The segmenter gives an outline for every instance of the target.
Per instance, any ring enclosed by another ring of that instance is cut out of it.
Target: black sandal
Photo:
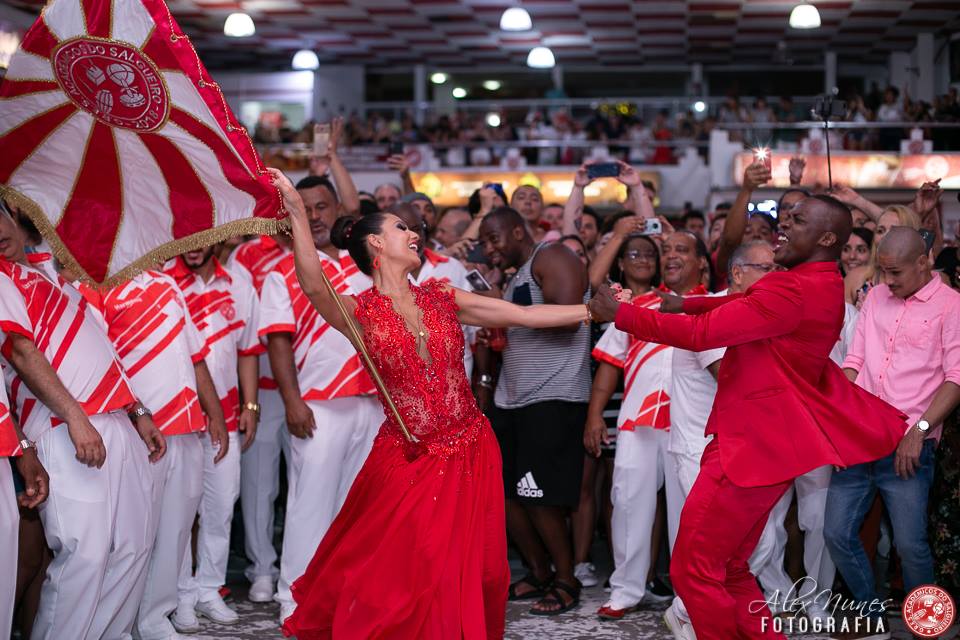
[[[553,580],[553,575],[543,581],[538,580],[534,574],[528,574],[516,582],[510,585],[508,592],[508,601],[517,601],[533,599],[540,599],[544,597],[548,588]],[[535,588],[530,591],[521,594],[517,594],[517,587],[522,584],[525,584]]]
[[[581,587],[578,582],[577,586],[573,586],[559,581],[554,581],[548,589],[546,595],[536,604],[551,604],[555,603],[560,605],[559,609],[541,610],[532,607],[528,612],[533,615],[546,616],[552,616],[564,613],[580,605],[580,593]],[[573,599],[565,605],[561,591],[565,593]]]

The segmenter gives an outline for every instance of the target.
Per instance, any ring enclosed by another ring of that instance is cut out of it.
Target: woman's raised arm
[[[274,184],[280,191],[284,206],[290,216],[292,229],[294,257],[297,277],[302,290],[326,322],[349,337],[346,322],[331,292],[323,282],[325,275],[314,244],[302,199],[289,179],[279,169],[267,168]],[[352,314],[357,303],[351,296],[338,296],[348,314]]]

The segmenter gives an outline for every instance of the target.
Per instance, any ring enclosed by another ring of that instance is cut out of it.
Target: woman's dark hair
[[[633,211],[623,210],[605,217],[603,219],[599,232],[601,236],[612,231],[617,221],[623,218],[637,215]]]
[[[589,254],[585,244],[580,236],[576,234],[569,234],[561,237],[557,242],[562,243],[568,240],[577,242],[582,247],[584,254],[587,258],[589,264]]]
[[[612,265],[609,274],[609,279],[620,284],[624,287],[628,286],[623,271],[619,268],[618,261],[624,258],[624,256],[630,244],[637,239],[641,239],[647,242],[654,250],[656,255],[654,273],[650,283],[652,288],[658,287],[661,282],[661,276],[660,251],[656,242],[647,235],[634,233],[627,236],[624,240],[617,254],[617,258]]]
[[[783,192],[777,202],[777,212],[779,217],[780,213],[782,210],[783,201],[786,196],[791,193],[802,193],[806,197],[811,197],[811,192],[804,188],[796,187],[792,187],[794,188],[789,188]]]
[[[369,276],[372,275],[372,259],[366,240],[369,235],[380,234],[385,220],[388,214],[378,212],[360,217],[347,216],[337,219],[331,232],[331,241],[336,248],[347,250],[361,272]]]
[[[864,241],[869,248],[873,247],[874,232],[866,228],[862,228],[858,227],[851,230],[851,235],[855,235]]]

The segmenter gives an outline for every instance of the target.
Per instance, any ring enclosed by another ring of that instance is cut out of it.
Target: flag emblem
[[[53,68],[59,85],[75,105],[86,111],[105,124],[145,132],[157,130],[166,123],[169,112],[169,95],[156,66],[147,56],[128,44],[82,37],[69,40],[58,46],[52,56]]]
[[[48,241],[56,257],[81,278],[112,286],[147,268],[153,268],[172,257],[240,234],[276,234],[283,211],[279,196],[247,134],[228,107],[219,88],[203,66],[189,40],[175,22],[163,0],[50,0],[13,55],[0,91],[0,197],[28,216]]]

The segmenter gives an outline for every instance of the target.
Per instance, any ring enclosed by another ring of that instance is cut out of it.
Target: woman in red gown
[[[509,579],[500,452],[492,430],[473,398],[462,362],[464,343],[460,323],[496,328],[517,325],[539,328],[573,325],[590,317],[584,305],[519,307],[501,300],[479,296],[438,283],[415,287],[406,276],[420,265],[417,234],[390,213],[340,219],[332,232],[334,244],[348,250],[360,269],[372,277],[375,286],[356,297],[341,296],[341,301],[357,321],[363,340],[407,427],[420,442],[408,443],[389,410],[369,456],[304,575],[291,588],[298,608],[284,623],[283,632],[300,640],[380,638],[394,640],[502,639]],[[346,324],[322,282],[321,269],[300,196],[283,174],[270,170],[291,217],[297,273],[303,291],[330,325],[346,334]]]

